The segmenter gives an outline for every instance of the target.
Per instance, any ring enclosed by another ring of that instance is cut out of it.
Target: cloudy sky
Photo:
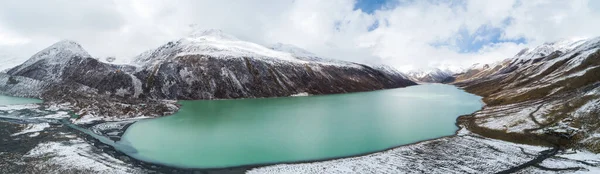
[[[467,66],[477,62],[487,63],[511,57],[523,48],[561,39],[594,37],[600,35],[600,1],[592,0],[377,0],[180,0],[35,0],[0,0],[0,56],[11,56],[25,59],[55,42],[65,39],[77,41],[94,57],[116,56],[119,62],[125,62],[139,53],[185,36],[190,32],[190,25],[194,24],[205,29],[220,29],[241,39],[267,45],[278,42],[295,45],[325,57],[373,64],[384,63],[403,70],[442,66]]]

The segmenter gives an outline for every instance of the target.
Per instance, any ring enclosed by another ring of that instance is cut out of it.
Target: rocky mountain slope
[[[290,96],[298,93],[325,94],[366,91],[402,87],[416,84],[400,74],[370,66],[348,62],[325,59],[290,45],[268,48],[254,43],[243,41],[217,30],[208,30],[193,33],[189,36],[146,52],[136,57],[135,62],[137,66],[103,63],[92,57],[78,44],[72,41],[61,41],[37,53],[24,63],[0,74],[0,93],[17,96],[42,98],[47,101],[73,104],[75,110],[100,115],[136,115],[140,114],[159,115],[174,110],[170,102],[164,105],[163,99],[222,99]]]
[[[598,115],[600,115],[600,37],[582,41],[568,42],[547,43],[530,52],[526,50],[519,53],[514,58],[493,64],[469,70],[462,74],[457,75],[455,84],[462,87],[469,92],[482,96],[487,106],[470,116],[460,117],[459,122],[473,132],[490,137],[514,142],[555,146],[566,148],[574,147],[589,150],[597,153],[600,152],[600,124],[598,124]]]
[[[414,83],[396,74],[391,74],[366,65],[320,58],[306,51],[279,44],[271,49],[260,45],[240,40],[217,30],[209,30],[192,34],[191,36],[166,44],[160,47],[137,56],[135,62],[143,67],[136,74],[142,81],[144,92],[152,98],[184,99],[246,98],[288,96],[299,93],[320,94],[326,94],[365,91],[401,87],[415,84]]]

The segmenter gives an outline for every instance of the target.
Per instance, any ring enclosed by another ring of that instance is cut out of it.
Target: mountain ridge
[[[576,148],[588,150],[596,153],[600,152],[600,139],[594,137],[600,133],[600,127],[595,123],[600,110],[600,51],[600,37],[596,37],[581,42],[568,49],[560,48],[543,51],[552,53],[526,59],[522,59],[519,53],[513,58],[496,63],[491,66],[486,66],[481,69],[471,69],[465,73],[456,75],[456,80],[453,84],[463,88],[469,92],[482,96],[486,106],[481,110],[469,116],[459,117],[459,124],[464,126],[472,132],[492,138],[521,143],[538,145],[557,146],[563,148]]]
[[[300,93],[306,93],[314,95],[366,91],[403,87],[416,84],[400,74],[390,71],[386,71],[366,65],[340,61],[330,61],[317,57],[306,59],[294,57],[292,53],[278,51],[253,43],[243,41],[216,30],[211,30],[194,34],[143,53],[138,56],[135,62],[140,63],[136,66],[130,65],[119,65],[101,62],[91,56],[76,42],[67,40],[58,42],[37,53],[24,63],[15,67],[0,75],[0,92],[4,94],[40,98],[50,102],[72,103],[74,109],[80,113],[103,113],[98,115],[108,116],[122,114],[127,116],[143,114],[150,115],[163,115],[174,111],[171,103],[162,100],[179,100],[254,98],[291,96]],[[142,109],[152,105],[153,109]]]

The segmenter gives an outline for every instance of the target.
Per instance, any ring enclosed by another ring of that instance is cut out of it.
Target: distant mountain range
[[[443,70],[439,68],[430,68],[428,69],[423,69],[411,71],[407,73],[408,78],[412,80],[417,82],[432,83],[446,83],[453,82],[454,80],[453,75],[461,72],[459,71],[454,71],[447,69]]]
[[[569,52],[587,41],[584,39],[566,39],[554,42],[548,42],[536,47],[533,49],[526,48],[522,50],[513,57],[500,61],[489,64],[484,64],[476,63],[470,67],[462,68],[446,68],[442,67],[421,69],[410,71],[406,73],[409,79],[417,82],[434,83],[448,83],[456,81],[461,81],[467,78],[481,77],[491,75],[490,73],[494,73],[500,68],[508,64],[515,64],[524,63],[530,61],[539,61],[539,58],[545,57],[553,54]]]

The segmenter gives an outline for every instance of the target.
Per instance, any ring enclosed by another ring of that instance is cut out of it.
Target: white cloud
[[[0,1],[0,52],[9,49],[19,55],[30,55],[60,39],[71,39],[79,42],[93,55],[98,57],[115,56],[122,62],[144,51],[184,36],[189,30],[189,24],[196,24],[205,29],[214,28],[221,29],[242,39],[263,44],[279,42],[293,44],[326,57],[366,63],[383,63],[404,69],[443,65],[466,66],[476,62],[488,63],[510,57],[526,46],[530,47],[544,42],[571,37],[591,37],[600,35],[600,14],[597,10],[600,4],[592,0],[561,1],[557,0],[476,0],[442,1],[437,0],[421,1],[401,1],[399,6],[378,11],[368,14],[354,8],[354,0],[262,0],[258,1],[228,0],[219,1],[199,0],[118,0],[108,1],[92,0],[84,1],[51,0],[47,1]],[[457,41],[466,36],[459,33],[462,29],[477,40],[492,41],[494,36],[489,33],[476,32],[483,26],[503,29],[502,39],[527,38],[528,44],[504,43],[488,43],[475,52],[463,53]],[[379,21],[379,28],[369,32],[368,27]],[[435,43],[446,43],[442,45],[431,45]]]

